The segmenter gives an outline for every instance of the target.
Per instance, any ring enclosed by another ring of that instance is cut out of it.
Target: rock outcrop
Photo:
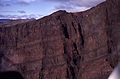
[[[2,25],[0,28],[0,71],[17,71],[22,74],[22,76],[26,79],[107,79],[109,74],[110,74],[115,66],[120,60],[120,5],[120,0],[109,0],[105,2],[104,2],[93,8],[87,11],[75,13],[70,13],[61,10],[43,18],[38,20],[24,23],[18,24],[12,26],[8,26]]]

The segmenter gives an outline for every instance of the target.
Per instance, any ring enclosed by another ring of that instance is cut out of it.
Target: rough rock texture
[[[59,11],[54,13],[39,20],[25,23],[19,24],[12,26],[1,26],[0,29],[0,71],[17,71],[21,73],[25,79],[107,79],[109,74],[110,74],[114,67],[120,60],[120,5],[120,0],[109,0],[89,10],[84,12],[72,13],[68,13],[65,11]]]

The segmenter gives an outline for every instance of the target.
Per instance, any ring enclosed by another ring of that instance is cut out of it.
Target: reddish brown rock
[[[114,67],[119,61],[120,51],[120,16],[120,1],[118,0],[109,0],[105,2],[104,2],[97,6],[87,11],[75,13],[70,13],[61,10],[43,18],[36,21],[33,21],[15,25],[11,26],[6,26],[4,25],[0,27],[0,71],[17,71],[21,73],[25,79],[107,79],[108,75],[110,74]]]

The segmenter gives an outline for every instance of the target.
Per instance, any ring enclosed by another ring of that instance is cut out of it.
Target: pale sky
[[[0,19],[18,19],[33,18],[40,18],[44,16],[48,15],[58,10],[65,10],[69,12],[78,12],[86,10],[94,6],[95,6],[100,3],[106,0],[0,0]]]

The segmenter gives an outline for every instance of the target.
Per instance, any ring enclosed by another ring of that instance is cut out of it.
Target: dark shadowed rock
[[[61,10],[43,18],[35,21],[30,21],[30,22],[7,26],[4,25],[0,27],[0,71],[16,71],[21,72],[25,79],[107,79],[110,74],[115,66],[120,60],[120,9],[120,1],[118,0],[106,0],[108,1],[102,3],[95,7],[87,11],[75,13],[70,13]]]
[[[24,79],[20,73],[15,71],[9,71],[5,72],[0,72],[0,79]]]

